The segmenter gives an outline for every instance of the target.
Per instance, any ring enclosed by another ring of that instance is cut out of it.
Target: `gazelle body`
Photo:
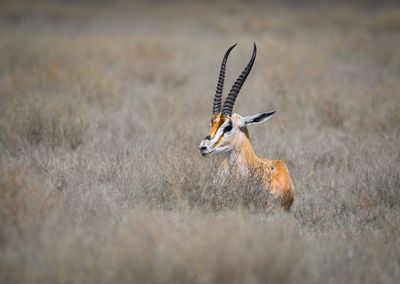
[[[209,154],[227,152],[227,156],[222,165],[222,172],[236,177],[240,179],[253,179],[267,191],[277,198],[284,209],[289,210],[293,202],[293,185],[287,168],[283,161],[258,158],[253,150],[247,128],[249,125],[262,123],[271,118],[275,111],[271,112],[265,112],[250,116],[243,117],[237,113],[232,114],[233,106],[236,98],[253,65],[256,55],[256,48],[255,44],[253,55],[249,63],[237,80],[231,90],[226,100],[222,112],[221,109],[221,99],[227,58],[234,45],[226,53],[222,65],[216,93],[214,100],[213,112],[211,121],[209,134],[202,140],[199,147],[202,155],[205,156]]]

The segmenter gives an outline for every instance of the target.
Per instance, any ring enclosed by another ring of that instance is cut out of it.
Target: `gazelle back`
[[[199,148],[202,155],[205,156],[214,153],[227,153],[226,159],[221,165],[223,172],[242,178],[251,178],[257,180],[265,190],[275,196],[286,210],[289,210],[293,202],[293,185],[287,168],[283,161],[277,160],[262,159],[257,157],[251,144],[248,132],[247,127],[254,124],[260,124],[272,117],[275,111],[258,113],[258,114],[247,116],[242,116],[233,112],[233,106],[241,88],[251,70],[255,60],[257,51],[255,43],[252,56],[249,62],[234,84],[228,95],[221,110],[221,106],[226,64],[229,54],[236,44],[227,50],[223,59],[214,100],[209,133],[201,142]]]

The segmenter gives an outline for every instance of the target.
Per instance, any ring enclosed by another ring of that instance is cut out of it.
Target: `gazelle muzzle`
[[[206,139],[207,137],[206,138],[202,140],[199,146],[199,149],[202,155],[204,156],[213,152],[213,148],[209,139]]]

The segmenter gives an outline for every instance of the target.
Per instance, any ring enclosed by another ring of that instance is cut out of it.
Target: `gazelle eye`
[[[223,133],[230,132],[232,129],[232,125],[230,124],[224,128]]]

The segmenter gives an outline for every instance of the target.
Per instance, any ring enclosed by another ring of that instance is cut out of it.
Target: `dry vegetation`
[[[301,5],[232,1],[197,4],[157,1],[150,4],[119,1],[104,1],[85,4],[67,1],[11,1],[1,4],[0,21],[0,283],[369,283],[398,283],[400,270],[400,7],[389,4],[349,4]],[[239,43],[228,64],[228,86],[235,79],[250,56],[253,40],[259,45],[258,60],[234,107],[241,115],[276,109],[278,114],[266,124],[249,129],[256,151],[261,156],[286,160],[294,180],[296,199],[290,214],[261,206],[269,197],[246,183],[218,187],[211,183],[219,157],[201,158],[196,147],[207,130],[220,61],[226,48],[235,42]]]

